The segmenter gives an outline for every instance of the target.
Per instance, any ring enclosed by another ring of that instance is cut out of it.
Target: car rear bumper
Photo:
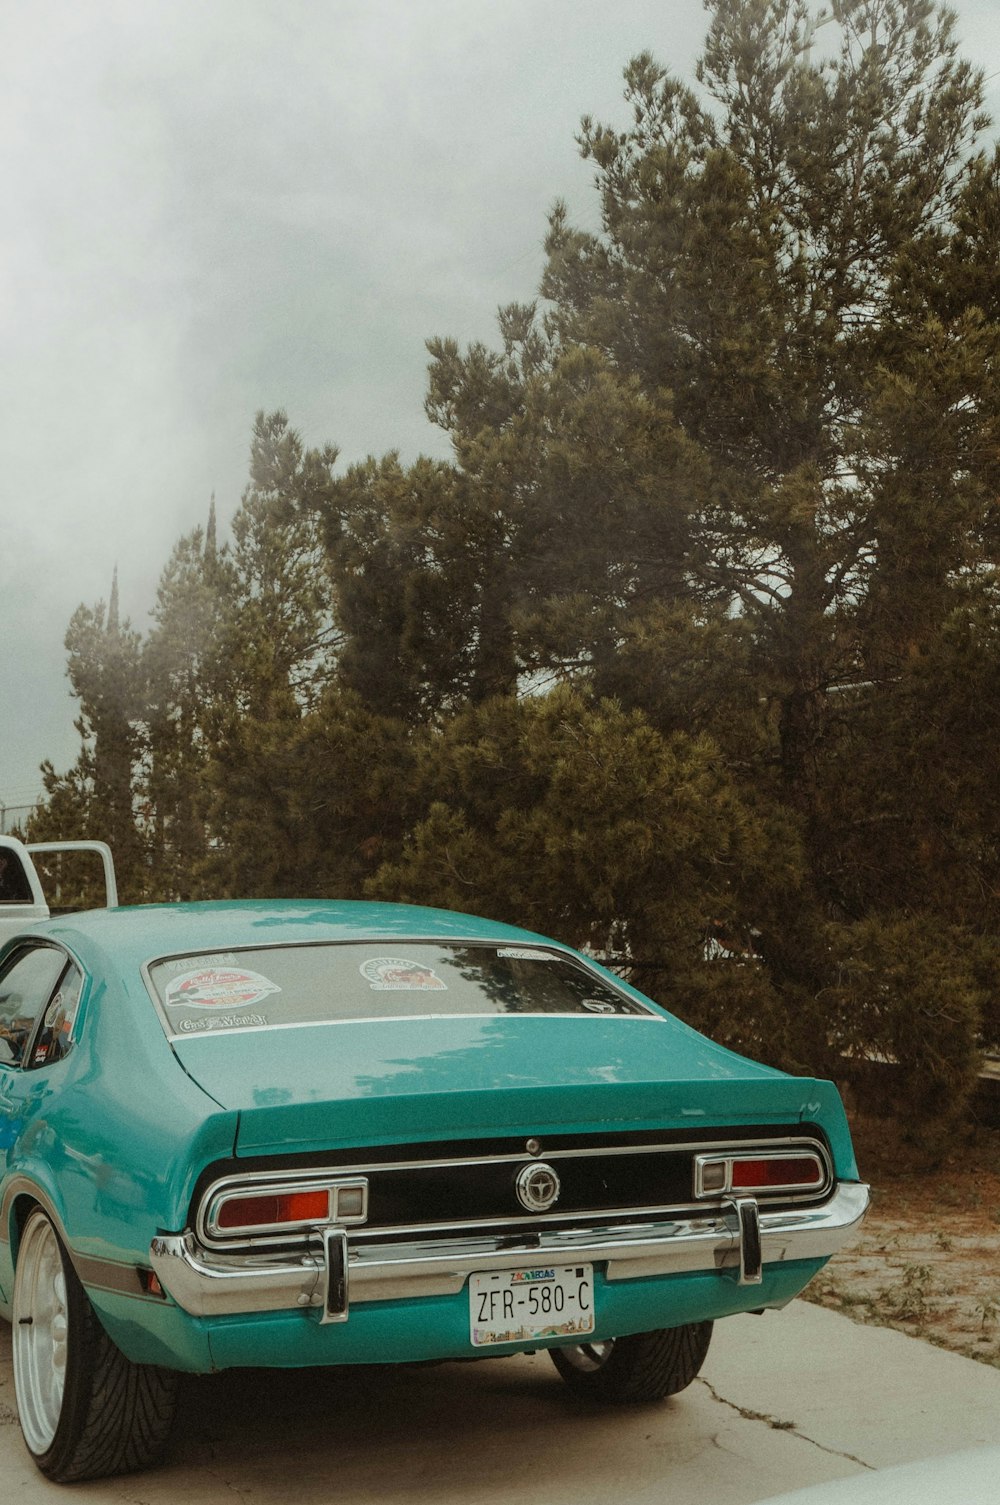
[[[192,1233],[159,1236],[150,1245],[150,1262],[164,1290],[186,1312],[198,1318],[302,1309],[322,1322],[346,1322],[350,1304],[447,1296],[460,1293],[472,1272],[514,1269],[525,1265],[589,1262],[601,1268],[607,1283],[689,1273],[720,1273],[744,1285],[760,1284],[764,1269],[792,1262],[824,1261],[848,1241],[860,1224],[868,1207],[868,1187],[859,1182],[841,1182],[824,1205],[764,1212],[749,1198],[700,1216],[649,1223],[545,1231],[535,1243],[491,1236],[463,1237],[413,1243],[352,1243],[342,1230],[325,1230],[323,1249],[293,1257],[270,1254],[221,1254],[199,1245]]]

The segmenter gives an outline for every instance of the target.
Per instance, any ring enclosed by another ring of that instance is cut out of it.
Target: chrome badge
[[[528,1212],[541,1212],[547,1210],[557,1201],[561,1187],[560,1179],[556,1171],[545,1162],[538,1162],[522,1167],[515,1180],[515,1189],[518,1200]]]

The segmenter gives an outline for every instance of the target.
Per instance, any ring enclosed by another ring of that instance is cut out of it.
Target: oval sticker
[[[211,967],[187,972],[170,980],[164,995],[166,1005],[229,1010],[247,1007],[274,993],[281,992],[279,987],[261,974],[247,969],[232,967]]]
[[[383,956],[370,959],[361,965],[359,970],[374,991],[422,991],[447,990],[447,986],[429,966],[405,958]]]

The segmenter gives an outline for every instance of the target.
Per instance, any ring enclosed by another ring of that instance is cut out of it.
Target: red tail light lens
[[[736,1159],[732,1162],[731,1185],[734,1190],[763,1189],[808,1189],[822,1185],[825,1178],[822,1166],[814,1155],[798,1157]]]
[[[243,1229],[253,1227],[278,1226],[308,1222],[326,1222],[329,1216],[329,1190],[324,1188],[297,1192],[229,1197],[218,1208],[217,1221],[219,1229]]]

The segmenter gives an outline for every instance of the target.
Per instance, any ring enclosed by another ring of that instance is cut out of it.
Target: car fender
[[[73,1259],[73,1253],[58,1206],[58,1198],[54,1187],[47,1188],[28,1176],[16,1175],[7,1179],[0,1202],[0,1309],[9,1320],[18,1248],[22,1229],[31,1205],[39,1205],[46,1213]]]

